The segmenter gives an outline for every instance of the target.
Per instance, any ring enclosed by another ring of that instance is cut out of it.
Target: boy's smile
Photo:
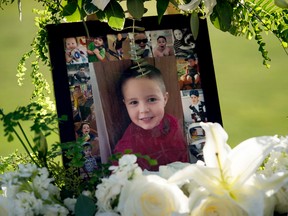
[[[162,119],[165,113],[164,109],[168,99],[168,92],[163,93],[161,90],[157,81],[146,78],[131,78],[124,84],[122,89],[124,97],[124,102],[126,106],[129,116],[132,122],[138,126],[146,130],[152,129],[157,126],[158,126]]]

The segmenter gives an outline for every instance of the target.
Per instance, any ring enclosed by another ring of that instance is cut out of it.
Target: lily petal
[[[216,0],[204,0],[205,9],[206,17],[210,16],[213,11],[214,6],[218,3],[217,2]]]
[[[227,134],[220,124],[216,123],[206,123],[200,122],[201,127],[205,130],[206,141],[203,150],[204,160],[207,166],[210,167],[216,167],[222,169],[222,167],[225,161],[228,154],[231,150],[230,146],[227,144],[228,136]]]
[[[257,175],[255,179],[255,187],[261,185],[261,189],[265,188],[266,194],[268,196],[270,196],[277,192],[282,186],[288,183],[288,173],[287,171],[285,172],[278,172],[269,177],[268,178],[263,175]]]
[[[234,186],[238,187],[244,183],[259,167],[263,161],[269,153],[275,144],[279,142],[279,138],[268,136],[261,137],[251,138],[241,143],[232,149],[225,162],[224,168],[225,172],[228,168],[230,174],[233,178],[232,181],[238,184]]]
[[[181,185],[187,181],[187,180],[191,180],[195,181],[198,185],[204,186],[208,191],[218,194],[222,194],[223,192],[222,188],[219,186],[220,182],[220,175],[219,170],[214,168],[192,164],[188,166],[181,170],[177,172],[168,179],[168,182],[173,183],[177,183],[175,184]]]
[[[233,188],[235,189],[230,191],[230,197],[233,198],[234,202],[243,209],[247,212],[247,215],[252,216],[256,216],[263,215],[264,209],[264,203],[265,191],[258,188],[253,185],[246,184],[244,187]],[[254,207],[257,206],[257,208]]]
[[[178,5],[178,7],[180,10],[189,11],[195,10],[198,6],[200,4],[201,0],[191,0],[188,4]]]

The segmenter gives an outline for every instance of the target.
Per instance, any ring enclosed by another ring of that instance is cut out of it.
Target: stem
[[[17,137],[23,147],[29,156],[30,158],[33,162],[34,163],[39,167],[40,167],[39,165],[34,159],[30,153],[27,147],[23,141],[20,136],[17,132],[13,126],[12,129],[14,133]],[[33,150],[25,133],[22,127],[18,121],[17,124],[19,127],[26,140],[29,145],[29,147]],[[0,115],[2,115],[2,119],[0,120],[3,120],[3,122],[6,116],[3,111],[4,110],[0,109]]]
[[[14,128],[13,126],[13,131],[22,145],[32,161],[38,166],[36,167],[40,167],[40,166],[34,159],[30,153],[28,149],[23,141],[20,136]],[[23,133],[26,138],[25,132],[22,130],[21,129],[22,135]],[[17,125],[19,126],[20,124],[18,121]],[[29,145],[30,147],[30,144],[28,141]]]
[[[26,135],[23,129],[23,128],[19,122],[17,122],[17,124],[20,129],[20,130],[24,137],[28,145],[35,155],[36,155],[35,151],[33,149],[32,145],[31,145],[29,140]]]

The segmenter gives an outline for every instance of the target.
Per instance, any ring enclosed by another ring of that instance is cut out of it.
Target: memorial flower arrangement
[[[114,165],[104,168],[107,172],[102,176],[97,173],[98,178],[97,182],[91,178],[84,189],[77,183],[78,179],[70,177],[79,191],[67,197],[67,187],[60,183],[63,176],[64,169],[59,172],[54,171],[58,169],[56,165],[52,166],[47,160],[47,167],[31,162],[21,163],[12,171],[4,171],[0,177],[1,185],[0,208],[1,215],[113,215],[145,215],[149,216],[156,215],[208,215],[212,214],[223,215],[268,215],[288,213],[287,199],[288,195],[288,137],[270,136],[255,137],[244,141],[232,149],[227,143],[228,135],[219,123],[200,123],[206,134],[206,143],[203,150],[205,163],[201,160],[194,164],[176,162],[160,167],[158,172],[151,172],[141,169],[137,163],[137,156],[133,154],[125,154],[118,159],[118,166]],[[71,182],[65,182],[72,186]],[[82,160],[78,158],[78,163]],[[1,163],[3,169],[3,159]]]

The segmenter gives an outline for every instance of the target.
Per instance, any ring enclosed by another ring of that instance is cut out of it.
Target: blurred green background
[[[233,146],[250,137],[266,135],[287,135],[288,123],[288,72],[287,68],[288,56],[281,47],[279,42],[272,34],[268,35],[263,35],[270,56],[272,60],[270,69],[266,69],[262,64],[262,58],[257,46],[256,42],[233,36],[215,29],[208,20],[209,33],[217,82],[220,103],[224,128],[227,132],[229,136],[228,143]],[[32,7],[39,7],[39,3],[32,1],[23,1],[22,5],[23,15],[23,19],[21,23],[19,20],[17,6],[16,4],[5,6],[3,11],[0,8],[0,27],[1,31],[0,38],[0,58],[1,74],[0,85],[1,89],[0,94],[0,108],[3,108],[6,113],[12,111],[18,106],[23,106],[28,103],[33,89],[29,76],[30,69],[28,66],[28,74],[25,78],[24,85],[21,87],[17,85],[16,69],[21,56],[30,49],[30,45],[37,29],[34,23],[35,14],[32,13]],[[4,136],[2,124],[0,126],[0,155],[6,155],[12,153],[16,149],[22,152],[23,150],[18,142],[14,142],[8,143]],[[52,84],[51,74],[48,68],[44,68],[43,71],[47,80]],[[48,141],[52,142],[57,141],[57,136],[53,136]]]

